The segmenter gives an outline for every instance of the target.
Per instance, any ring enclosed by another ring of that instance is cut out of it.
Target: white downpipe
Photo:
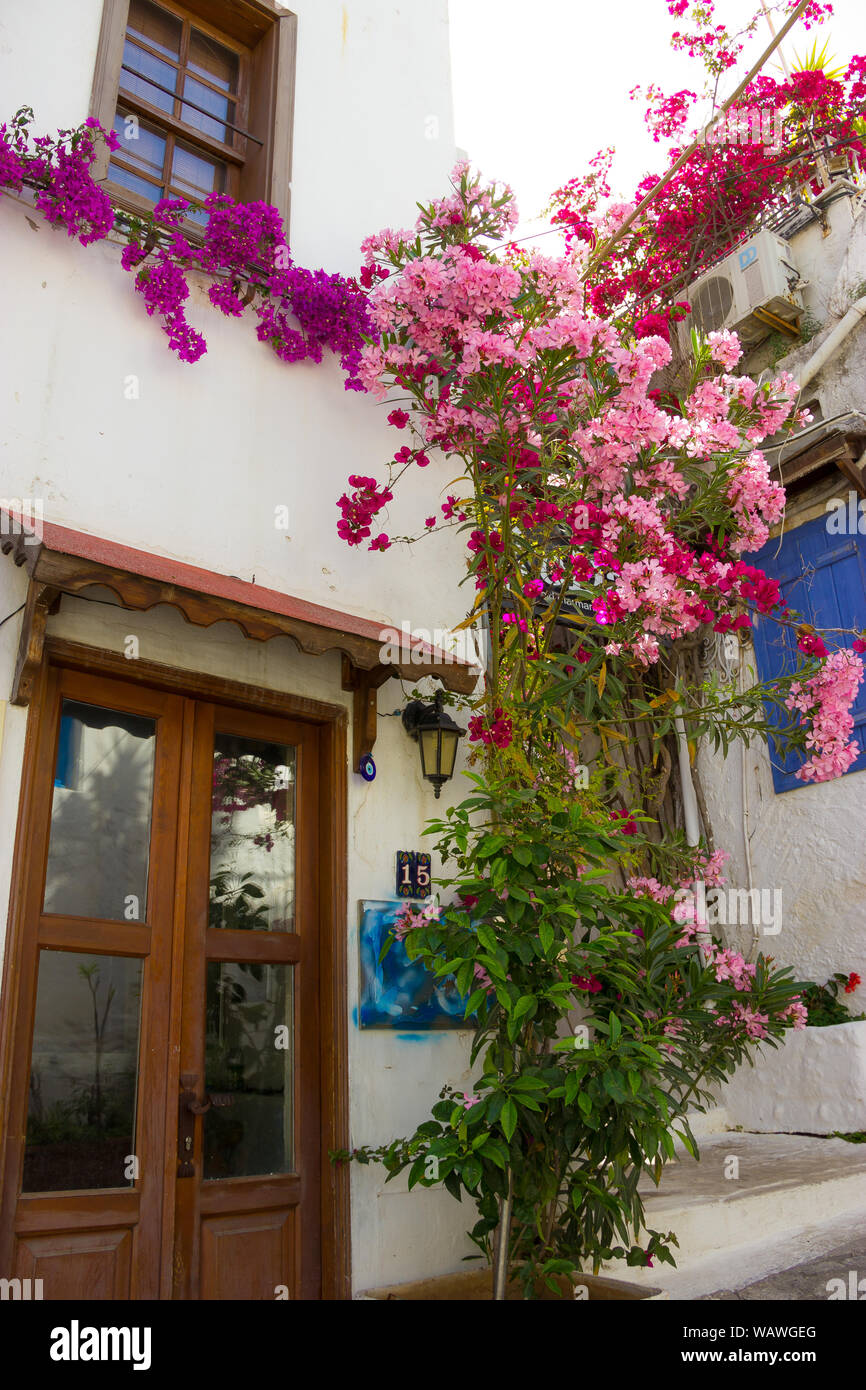
[[[674,720],[676,734],[686,840],[689,846],[698,846],[700,839],[699,809],[691,769],[688,742],[682,717],[678,710]],[[711,943],[711,937],[706,922],[706,887],[704,881],[696,879],[694,886],[698,928],[696,937],[703,963],[707,963],[709,958],[708,947]]]
[[[748,753],[745,742],[741,740],[741,782],[743,838],[747,880],[749,911],[750,917],[752,913],[753,866],[751,852],[750,814],[748,792],[748,773],[747,769]],[[751,942],[749,950],[749,960],[754,964],[759,944],[758,923],[751,922]],[[744,663],[741,659],[738,674],[738,686],[741,692],[745,692]]]
[[[794,372],[802,391],[835,354],[843,342],[866,314],[866,296],[862,296],[850,308],[817,350],[798,371]]]
[[[692,777],[688,745],[683,720],[678,713],[675,719],[679,766],[682,789],[684,820],[687,843],[691,846],[696,846],[700,839],[700,831],[698,805]]]

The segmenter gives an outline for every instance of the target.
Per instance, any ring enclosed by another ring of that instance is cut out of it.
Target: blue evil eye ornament
[[[371,754],[364,754],[359,761],[359,772],[363,779],[368,782],[374,781],[376,774],[376,766]]]

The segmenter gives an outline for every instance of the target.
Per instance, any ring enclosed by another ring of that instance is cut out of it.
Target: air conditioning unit
[[[752,348],[774,331],[792,331],[805,307],[798,289],[800,277],[787,242],[765,228],[688,287],[687,296],[692,312],[681,324],[683,347],[687,351],[690,329],[694,327],[704,334],[714,330],[729,329],[737,332],[745,346]]]

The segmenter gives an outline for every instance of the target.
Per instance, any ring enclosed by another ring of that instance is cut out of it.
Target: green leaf
[[[533,1018],[537,1010],[537,999],[533,996],[523,996],[518,1001],[515,1007],[513,1015],[514,1019],[518,1020],[528,1015]]]
[[[512,1099],[508,1097],[503,1105],[500,1119],[500,1123],[506,1138],[510,1142],[517,1126],[518,1114],[516,1105]]]
[[[468,1017],[474,1014],[487,997],[487,990],[480,988],[472,993],[467,1001],[464,1017]]]
[[[681,1139],[689,1154],[696,1159],[698,1158],[698,1153],[694,1142],[688,1133],[684,1130],[676,1130],[675,1132]]]
[[[483,1168],[479,1159],[475,1157],[469,1157],[463,1162],[461,1175],[464,1183],[464,1185],[472,1189],[476,1188],[483,1174]]]
[[[497,946],[496,937],[489,925],[482,923],[477,927],[477,936],[482,945],[491,953],[495,953]]]
[[[487,1102],[487,1117],[490,1124],[494,1123],[499,1117],[503,1108],[504,1103],[507,1097],[505,1093],[501,1091],[493,1091]]]

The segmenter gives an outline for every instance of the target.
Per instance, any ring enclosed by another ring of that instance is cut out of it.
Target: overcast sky
[[[700,91],[705,73],[698,62],[671,50],[668,38],[675,25],[668,15],[665,0],[467,0],[450,0],[456,140],[484,174],[505,179],[516,191],[521,213],[520,234],[537,231],[545,224],[533,222],[555,187],[586,168],[588,159],[601,147],[617,146],[611,193],[628,198],[645,172],[663,171],[664,158],[643,124],[641,104],[628,100],[629,89],[653,82],[667,92],[685,88]],[[798,26],[784,44],[789,61],[806,53],[817,36],[820,45],[828,38],[831,55],[844,64],[854,52],[866,52],[866,3],[862,0],[835,0],[835,18],[807,33]],[[723,95],[732,91],[771,37],[764,20]],[[722,20],[738,19],[752,10],[751,0],[718,0],[717,12]],[[768,71],[779,76],[773,55]]]

